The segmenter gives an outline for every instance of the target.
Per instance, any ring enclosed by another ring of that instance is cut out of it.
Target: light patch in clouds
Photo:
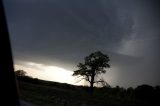
[[[38,78],[44,80],[54,81],[63,83],[67,83],[77,85],[83,85],[83,82],[80,82],[76,83],[75,81],[75,77],[72,76],[73,72],[74,71],[67,70],[63,68],[55,66],[49,66],[42,64],[31,62],[23,62],[23,65],[15,65],[15,70],[19,70],[19,69],[23,70],[27,72],[27,75],[31,76],[35,78]]]

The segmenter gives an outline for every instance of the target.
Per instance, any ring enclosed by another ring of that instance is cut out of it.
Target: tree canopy
[[[95,81],[95,76],[99,76],[98,75],[106,73],[106,68],[108,68],[111,66],[108,63],[110,60],[108,56],[108,55],[101,53],[103,52],[97,51],[93,53],[92,53],[88,56],[87,56],[83,59],[85,60],[84,63],[79,63],[77,66],[78,68],[79,69],[74,71],[73,76],[80,76],[78,77],[82,76],[83,78],[81,79],[84,79],[90,83],[91,92],[93,91],[93,87],[94,83],[103,82],[105,81],[102,78],[98,80]]]
[[[15,70],[15,75],[18,76],[26,76],[26,72],[23,70],[17,70],[16,72]]]

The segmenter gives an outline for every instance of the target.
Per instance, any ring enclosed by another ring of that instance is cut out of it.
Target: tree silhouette
[[[82,80],[84,79],[90,83],[90,92],[93,93],[93,89],[94,83],[105,82],[102,78],[100,80],[96,80],[95,82],[95,77],[98,78],[98,75],[103,74],[107,71],[105,69],[110,67],[111,66],[107,63],[110,61],[109,57],[105,54],[104,54],[99,51],[95,51],[97,52],[91,53],[88,57],[87,55],[84,59],[85,61],[84,63],[80,63],[77,65],[78,69],[79,70],[74,71],[73,76],[77,76],[79,77],[83,76],[82,77],[81,81]]]
[[[15,70],[15,75],[18,76],[26,76],[26,72],[23,70],[17,70],[16,72]]]

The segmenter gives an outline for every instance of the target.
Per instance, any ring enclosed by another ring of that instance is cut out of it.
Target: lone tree
[[[97,80],[95,82],[95,77],[98,77],[98,75],[106,73],[106,70],[105,69],[110,67],[111,66],[107,63],[110,61],[109,57],[105,54],[104,54],[99,51],[95,51],[97,52],[91,53],[88,57],[87,55],[84,59],[85,61],[84,63],[80,63],[77,65],[78,69],[79,70],[74,71],[73,76],[83,77],[81,78],[84,79],[90,83],[90,92],[93,93],[93,89],[94,83],[103,82],[105,81],[103,79]]]
[[[26,72],[23,70],[19,70],[15,71],[15,73],[16,76],[22,76],[20,77],[25,76],[26,76]]]

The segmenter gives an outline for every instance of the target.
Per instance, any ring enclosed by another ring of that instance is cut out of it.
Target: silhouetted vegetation
[[[108,65],[109,59],[109,57],[108,56],[104,54],[99,51],[92,53],[88,56],[87,55],[84,59],[85,61],[84,63],[80,63],[77,65],[78,69],[79,70],[74,71],[73,76],[84,77],[80,80],[84,79],[90,83],[90,92],[93,93],[94,83],[103,83],[106,82],[102,79],[104,78],[100,78],[99,80],[96,80],[95,77],[98,79],[98,75],[100,75],[106,73],[106,70],[105,69],[110,67],[109,63]]]
[[[85,86],[76,86],[68,84],[55,82],[41,80],[36,78],[34,78],[27,76],[17,76],[20,92],[20,97],[25,100],[33,103],[39,106],[145,106],[160,105],[159,99],[160,97],[160,86],[157,86],[153,87],[149,85],[141,85],[135,88],[130,87],[126,89],[118,86],[114,87],[102,87],[98,88],[96,87],[95,86],[93,95],[88,94],[89,87]]]
[[[23,70],[17,70],[16,72],[15,70],[15,75],[18,76],[26,76],[26,72]]]

